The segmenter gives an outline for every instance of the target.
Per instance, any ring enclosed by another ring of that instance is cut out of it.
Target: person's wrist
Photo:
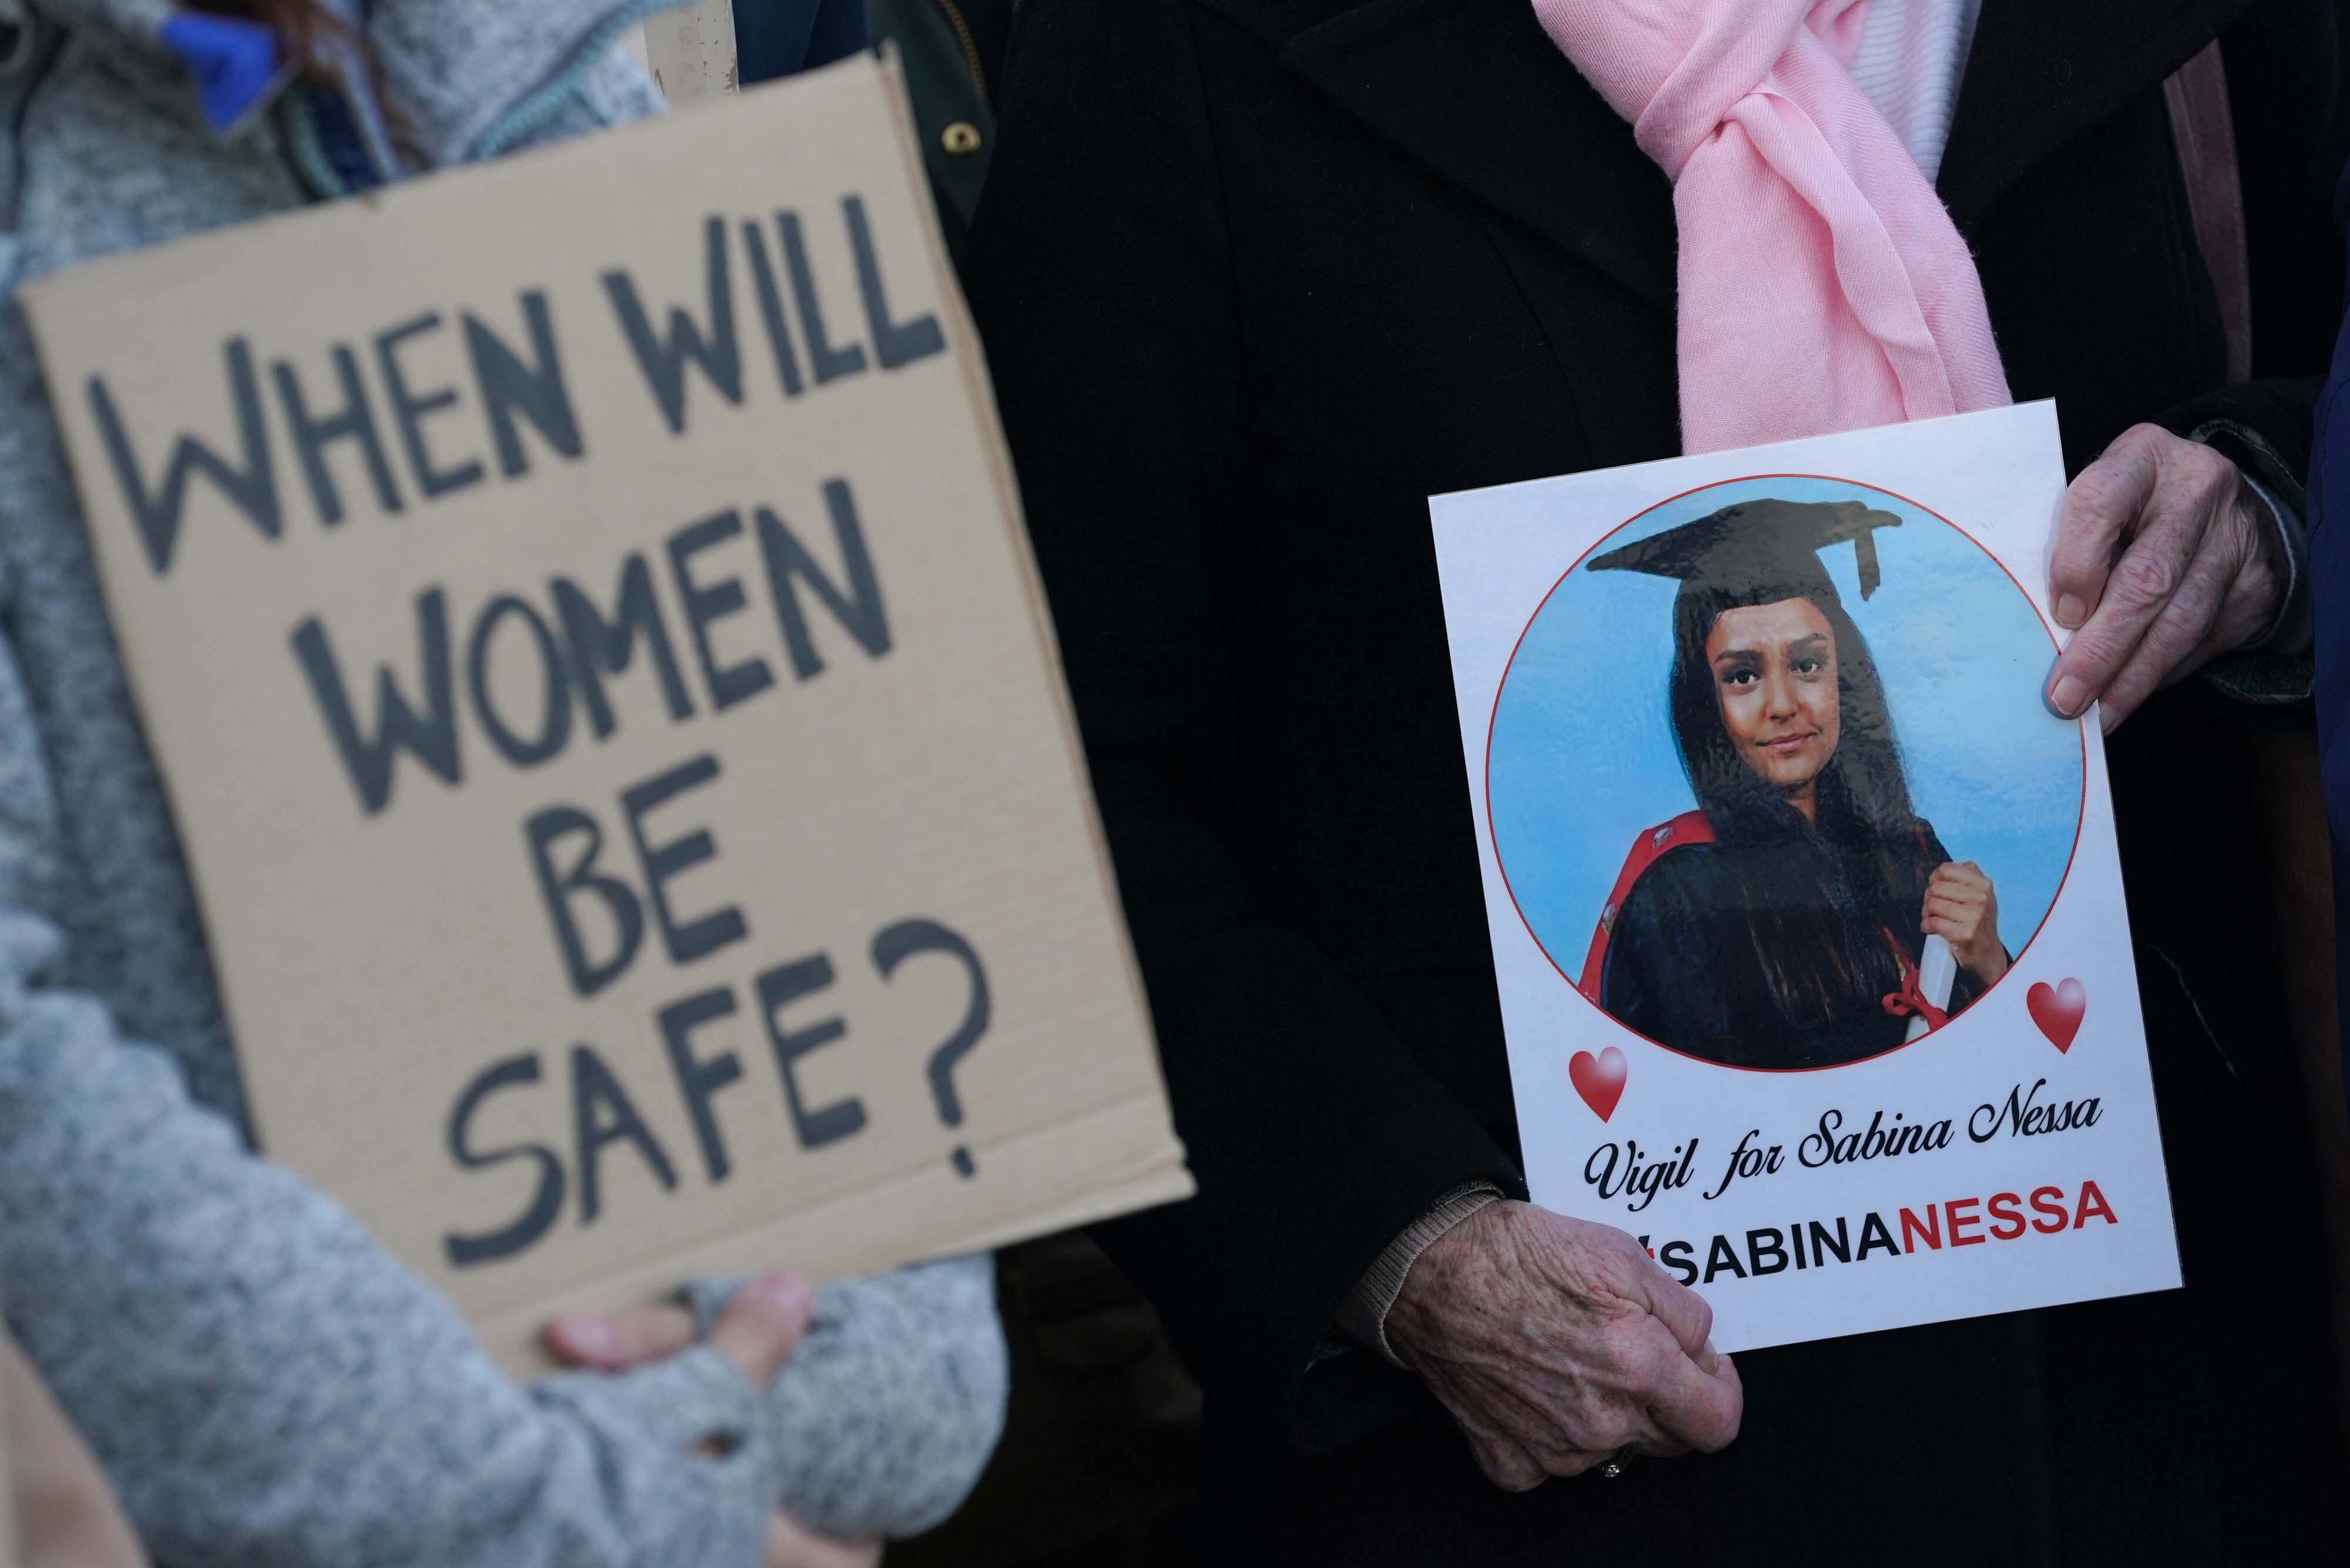
[[[2293,504],[2264,480],[2241,469],[2241,491],[2250,493],[2257,544],[2270,586],[2271,609],[2264,622],[2239,647],[2241,651],[2262,654],[2300,655],[2307,652],[2313,639],[2314,621],[2306,523]]]
[[[2272,640],[2288,610],[2294,572],[2291,550],[2282,532],[2287,524],[2256,482],[2239,468],[2232,504],[2249,541],[2238,583],[2239,589],[2262,608],[2237,648],[2256,649]]]
[[[1471,1215],[1501,1199],[1500,1190],[1489,1180],[1467,1182],[1442,1196],[1385,1248],[1339,1309],[1335,1327],[1346,1337],[1373,1349],[1389,1364],[1402,1365],[1387,1338],[1386,1321],[1394,1302],[1421,1253]]]
[[[1443,1318],[1461,1295],[1463,1283],[1483,1265],[1500,1229],[1508,1222],[1510,1211],[1525,1206],[1506,1197],[1487,1205],[1453,1226],[1421,1251],[1412,1264],[1385,1319],[1385,1334],[1397,1357],[1409,1362],[1410,1351],[1425,1347],[1439,1334]]]

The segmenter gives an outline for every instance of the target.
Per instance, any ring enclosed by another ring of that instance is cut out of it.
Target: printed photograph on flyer
[[[2078,838],[2086,759],[2081,724],[2050,721],[2035,694],[2055,644],[2027,596],[1997,561],[1950,521],[1879,489],[1823,475],[1761,475],[1699,488],[1623,524],[1560,577],[1523,631],[1495,698],[1483,772],[1494,858],[1527,930],[1586,1000],[1648,1041],[1700,1059],[1756,1070],[1818,1069],[1869,1059],[1945,1027],[2003,978],[2053,906]]]
[[[2059,638],[2036,588],[2064,482],[2051,408],[2036,406],[1502,487],[1431,501],[1527,1173],[1538,1203],[1622,1227],[1715,1305],[1723,1347],[1779,1343],[2172,1285],[2177,1271],[2095,726],[2051,715],[2039,694]]]

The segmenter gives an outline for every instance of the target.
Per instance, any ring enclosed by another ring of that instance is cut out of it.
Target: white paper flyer
[[[2178,1286],[2179,1278],[2100,738],[2095,722],[2054,719],[2039,696],[2060,638],[2045,605],[2045,557],[2064,488],[2054,410],[2046,403],[1444,495],[1430,503],[1523,1155],[1534,1202],[1627,1231],[1714,1307],[1717,1345],[1734,1350]]]

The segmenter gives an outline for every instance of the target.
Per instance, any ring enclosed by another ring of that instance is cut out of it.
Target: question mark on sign
[[[952,1078],[958,1064],[973,1050],[990,1023],[991,1002],[984,970],[974,950],[962,937],[933,920],[913,919],[895,923],[877,934],[872,944],[872,960],[886,981],[903,960],[921,951],[941,951],[960,960],[967,972],[972,992],[966,1012],[954,1033],[931,1054],[926,1070],[941,1122],[950,1127],[960,1127],[963,1118],[962,1106]],[[950,1158],[959,1175],[968,1179],[975,1174],[975,1162],[967,1147],[958,1143]]]

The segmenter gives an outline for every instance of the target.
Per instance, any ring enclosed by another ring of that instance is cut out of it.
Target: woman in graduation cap
[[[1626,1025],[1672,1049],[1743,1068],[1811,1068],[1860,1060],[1900,1045],[1913,1017],[1937,1027],[2006,972],[1993,886],[1976,866],[1956,863],[1912,805],[1878,672],[1816,553],[1835,543],[1854,542],[1864,598],[1878,586],[1873,532],[1900,520],[1856,501],[1805,503],[1764,499],[1735,505],[1596,557],[1587,570],[1630,570],[1677,579],[1670,706],[1677,747],[1700,807],[1640,835],[1610,896],[1587,959],[1580,989]],[[1919,982],[1928,937],[1946,940],[1960,971],[1946,997]]]

